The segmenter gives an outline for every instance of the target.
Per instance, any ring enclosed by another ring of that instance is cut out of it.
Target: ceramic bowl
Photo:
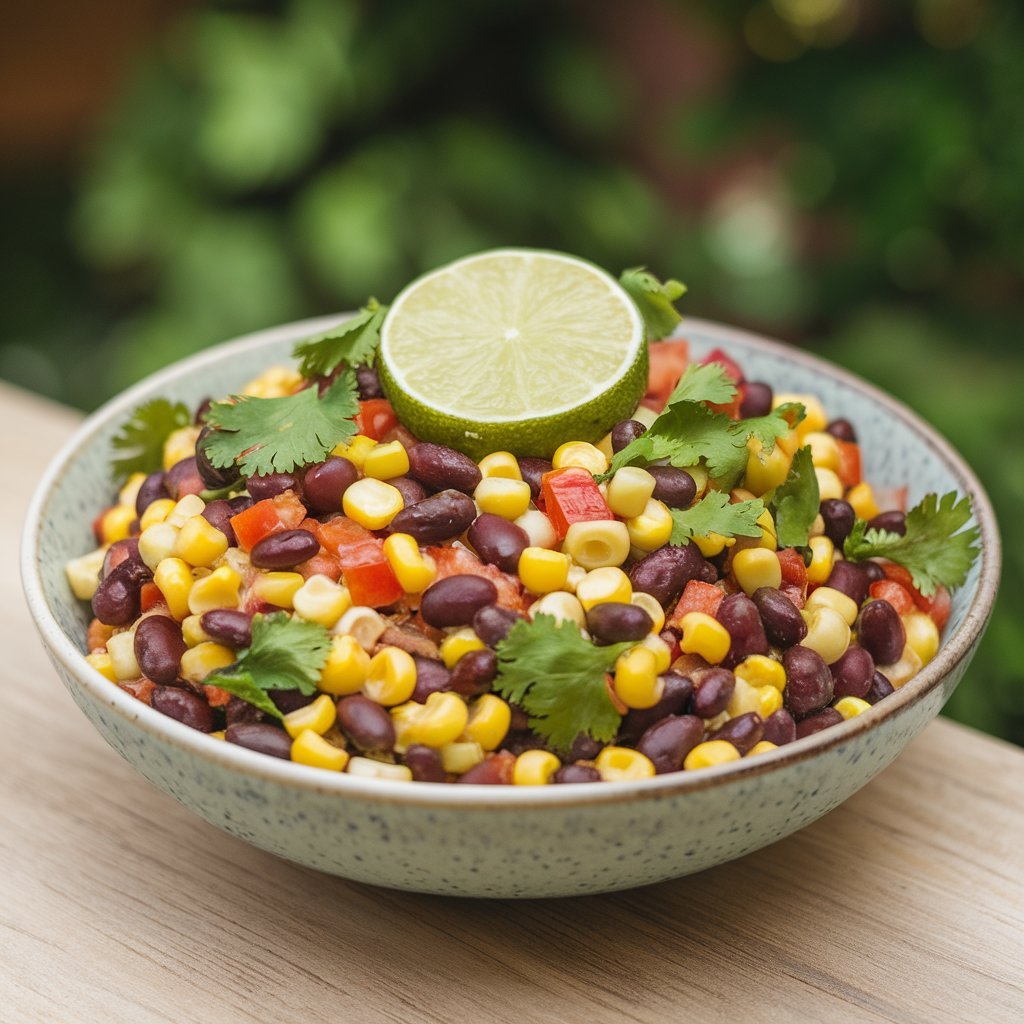
[[[953,601],[951,617],[939,655],[911,682],[857,718],[769,753],[720,767],[633,782],[533,787],[453,786],[363,779],[281,761],[208,737],[156,712],[110,683],[82,658],[88,609],[71,595],[64,573],[65,561],[93,548],[90,523],[114,490],[107,468],[111,437],[137,404],[157,395],[194,405],[203,398],[236,390],[272,362],[287,362],[293,342],[338,322],[336,317],[288,325],[241,338],[183,361],[141,382],[91,416],[52,462],[33,501],[24,533],[22,571],[29,606],[49,656],[73,698],[108,742],[155,785],[225,831],[289,860],[358,881],[423,892],[488,897],[541,897],[617,890],[682,876],[749,853],[801,828],[836,807],[886,767],[940,710],[964,674],[990,614],[999,578],[1000,544],[990,503],[974,474],[943,438],[902,405],[865,382],[804,352],[712,323],[688,319],[683,327],[696,358],[719,346],[740,362],[748,376],[785,390],[815,392],[832,415],[852,419],[863,443],[866,478],[880,485],[910,483],[909,501],[954,489],[970,496],[982,538],[982,555]]]

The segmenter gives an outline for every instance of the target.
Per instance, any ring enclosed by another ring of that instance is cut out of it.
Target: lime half
[[[647,385],[647,353],[641,316],[627,292],[606,272],[584,260],[554,252],[520,249],[502,249],[475,254],[434,271],[413,282],[394,301],[383,324],[378,364],[384,389],[401,421],[419,438],[455,447],[476,458],[500,449],[522,455],[549,456],[564,440],[597,440],[618,421],[632,414]]]

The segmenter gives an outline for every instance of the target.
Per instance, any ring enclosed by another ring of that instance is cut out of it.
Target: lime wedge
[[[606,271],[576,257],[548,251],[502,248],[469,256],[418,278],[395,299],[382,326],[379,365],[383,387],[401,421],[419,438],[452,446],[476,458],[499,449],[522,455],[549,456],[564,440],[598,440],[618,421],[629,416],[644,393],[647,379],[647,356],[642,319],[629,294]]]

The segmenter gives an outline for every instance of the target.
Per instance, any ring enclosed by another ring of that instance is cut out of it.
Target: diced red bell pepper
[[[660,413],[665,406],[669,397],[685,371],[689,361],[688,341],[680,339],[671,341],[650,342],[648,346],[649,368],[647,391],[640,403]]]
[[[493,565],[484,563],[474,554],[465,548],[439,547],[428,547],[425,552],[434,559],[437,571],[436,580],[440,580],[453,575],[475,575],[491,580],[497,588],[499,605],[516,612],[524,612],[526,604],[522,585],[517,577],[503,572]]]
[[[848,488],[858,485],[862,480],[862,465],[860,444],[837,439],[836,443],[839,451],[840,461],[837,474],[844,487]]]
[[[780,564],[783,581],[789,583],[803,591],[807,582],[807,569],[802,555],[794,548],[788,548],[776,552]]]
[[[340,559],[335,555],[323,550],[308,560],[296,566],[295,571],[299,572],[307,579],[314,575],[323,575],[337,582],[341,575],[342,569]]]
[[[398,419],[388,399],[379,398],[360,401],[360,410],[355,419],[359,433],[374,440],[379,441],[398,424]]]
[[[714,616],[724,596],[723,591],[718,586],[697,580],[690,580],[686,585],[669,621],[669,626],[678,630],[683,617],[691,612],[699,612]]]
[[[873,582],[869,588],[869,593],[872,598],[887,601],[901,616],[917,610],[917,606],[912,595],[905,587],[891,579],[887,579]]]
[[[542,489],[545,511],[554,526],[559,538],[564,538],[570,525],[579,522],[614,520],[614,516],[600,492],[591,473],[581,467],[570,466],[545,473],[542,478]]]
[[[151,610],[158,605],[164,602],[163,594],[155,583],[151,581],[143,582],[140,592],[140,611],[146,612]]]
[[[338,516],[319,526],[319,537],[328,557],[334,556],[355,604],[373,607],[381,607],[395,603],[405,594],[383,552],[383,542],[363,527],[344,516]]]
[[[342,575],[351,595],[354,604],[376,608],[393,604],[402,598],[405,592],[385,557],[381,554],[379,560],[357,564],[347,564],[342,559]]]
[[[271,498],[265,499],[232,517],[230,521],[240,547],[248,553],[263,538],[274,533],[297,528],[306,517],[306,509],[299,498],[290,490]]]
[[[231,698],[232,694],[228,691],[220,687],[210,684],[204,684],[203,689],[207,702],[212,707],[223,707],[227,705]]]

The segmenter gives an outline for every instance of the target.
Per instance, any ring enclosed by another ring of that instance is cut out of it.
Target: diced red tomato
[[[734,419],[738,419],[743,390],[744,375],[739,365],[720,349],[716,349],[701,361],[701,365],[716,363],[722,366],[727,374],[737,386],[737,391],[733,401],[726,403],[708,403],[709,407],[716,412],[725,414]]]
[[[843,486],[847,488],[855,486],[862,481],[862,465],[860,444],[837,439],[836,443],[839,450],[840,462],[837,474]]]
[[[110,509],[110,506],[99,513],[92,521],[92,532],[97,544],[103,544],[103,539],[102,523],[104,517]]]
[[[951,599],[949,591],[943,585],[938,585],[935,594],[929,599],[918,594],[918,604],[932,619],[940,631],[947,625],[951,610]]]
[[[230,521],[241,548],[248,553],[263,538],[274,533],[297,528],[306,517],[306,510],[300,499],[290,490],[271,498],[265,499],[232,517]]]
[[[405,594],[382,550],[383,542],[369,531],[345,516],[338,516],[319,526],[319,537],[327,558],[319,563],[325,567],[336,562],[355,604],[373,607],[381,607],[395,603]],[[317,562],[317,556],[309,562]]]
[[[880,563],[882,569],[887,580],[893,581],[899,584],[912,593],[915,589],[911,573],[904,567],[898,563],[885,561]]]
[[[570,525],[579,522],[611,520],[615,518],[598,488],[591,473],[580,467],[570,466],[545,473],[542,478],[542,489],[545,511],[554,526],[559,538],[564,538]]]
[[[894,510],[906,511],[907,499],[907,486],[895,487],[874,487],[874,497],[881,512]]]
[[[911,593],[903,586],[893,580],[888,579],[873,582],[869,588],[869,593],[872,598],[887,601],[901,616],[917,610],[917,606]]]
[[[503,572],[492,565],[481,562],[479,558],[467,549],[459,547],[428,547],[425,552],[435,560],[438,580],[454,575],[476,575],[491,580],[497,588],[499,605],[517,612],[525,611],[525,603],[522,586],[517,577]]]
[[[319,524],[317,534],[323,547],[337,555],[342,549],[367,544],[377,547],[377,540],[372,533],[354,521],[343,515],[338,515],[327,521]]]
[[[379,441],[398,424],[398,419],[388,399],[379,398],[360,401],[360,410],[355,419],[359,433],[374,440]]]
[[[803,591],[807,582],[807,570],[802,556],[795,548],[788,548],[776,552],[780,563],[783,581],[787,582]]]
[[[164,603],[163,595],[158,586],[153,581],[148,581],[142,584],[140,592],[140,608],[143,613],[151,610],[159,604]]]
[[[113,627],[101,623],[99,619],[93,618],[90,623],[87,632],[87,648],[89,652],[105,648],[108,641],[113,634]]]
[[[683,617],[690,612],[699,612],[714,616],[724,596],[723,591],[717,586],[697,580],[690,580],[686,585],[668,624],[677,630],[681,628],[680,624]]]
[[[222,707],[228,704],[232,696],[230,692],[212,684],[208,685],[204,684],[203,687],[204,694],[211,707]]]
[[[323,575],[335,581],[340,579],[342,568],[340,558],[322,549],[317,555],[295,567],[295,571],[299,572],[307,579],[314,575]]]
[[[648,344],[649,369],[647,391],[640,403],[659,412],[664,408],[671,393],[674,389],[685,371],[689,361],[689,350],[687,340],[680,340],[652,342]]]
[[[356,565],[342,565],[342,575],[351,595],[354,604],[376,608],[393,604],[404,596],[404,591],[387,560],[382,555],[380,560]]]
[[[155,686],[153,682],[144,678],[136,681],[132,681],[122,682],[118,684],[121,689],[135,697],[147,705],[151,705],[151,696]]]

